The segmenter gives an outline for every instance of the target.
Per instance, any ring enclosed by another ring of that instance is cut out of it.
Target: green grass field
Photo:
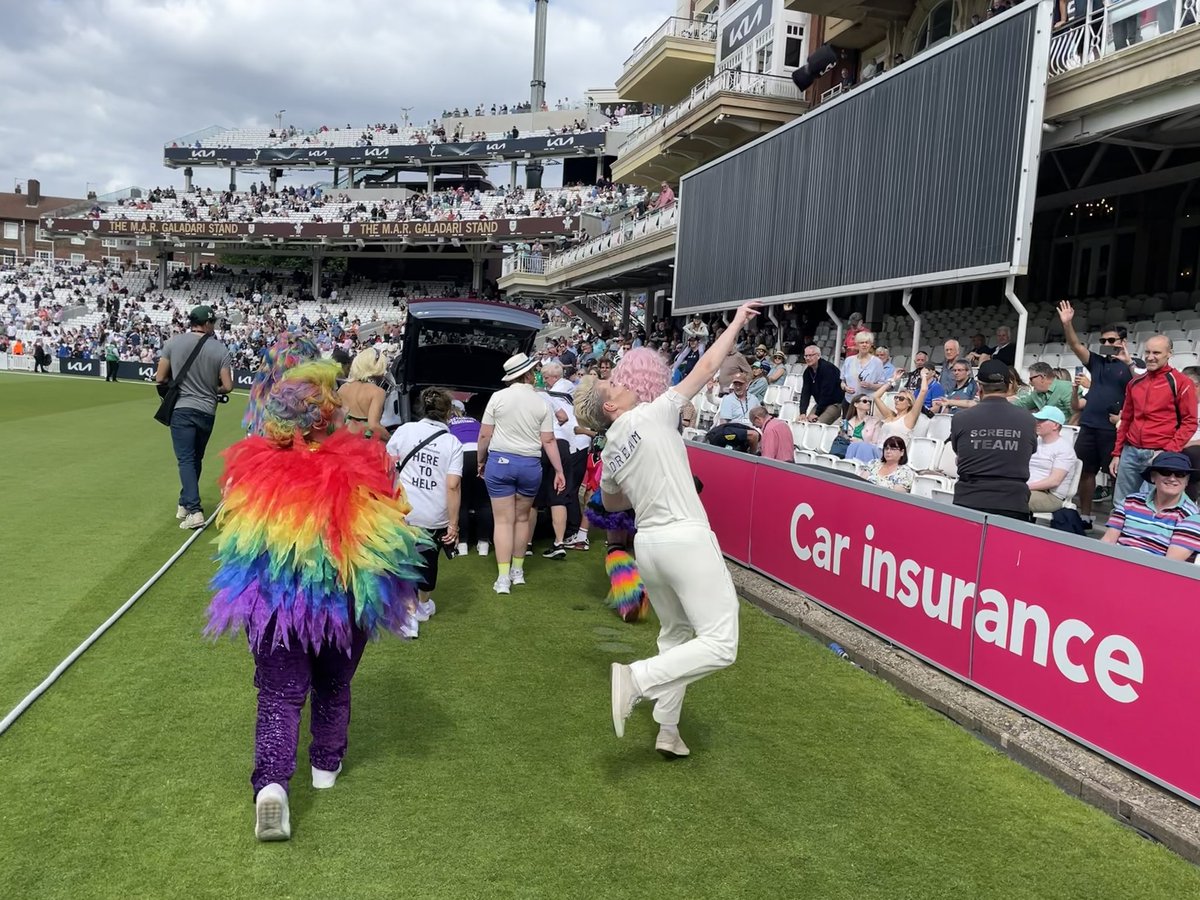
[[[682,731],[694,751],[691,759],[665,763],[652,750],[654,729],[647,709],[637,708],[623,741],[613,737],[608,708],[608,663],[651,653],[654,628],[624,625],[601,606],[606,584],[599,547],[559,563],[530,560],[529,586],[501,599],[490,593],[491,560],[444,561],[438,613],[413,644],[386,639],[369,647],[357,678],[349,755],[335,790],[317,793],[308,786],[304,749],[292,791],[293,841],[267,845],[254,842],[250,776],[254,714],[251,659],[240,641],[209,644],[200,638],[212,554],[208,534],[0,740],[0,898],[285,897],[1025,898],[1187,897],[1200,895],[1200,872],[983,745],[951,723],[747,605],[738,664],[690,689]],[[184,538],[173,517],[177,484],[167,431],[153,421],[146,387],[0,374],[0,461],[7,485],[0,523],[8,587],[0,601],[0,715],[158,568]],[[235,439],[239,405],[220,410],[220,444]],[[214,451],[204,493],[211,506],[218,466]]]

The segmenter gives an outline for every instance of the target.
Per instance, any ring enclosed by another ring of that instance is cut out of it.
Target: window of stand
[[[798,68],[805,63],[804,50],[804,26],[790,23],[786,27],[786,33],[784,66],[788,71]]]
[[[38,250],[34,252],[36,260],[43,262],[53,262],[53,252],[49,250]]]
[[[918,31],[912,50],[913,56],[920,53],[951,37],[953,32],[954,0],[945,0],[932,9]]]

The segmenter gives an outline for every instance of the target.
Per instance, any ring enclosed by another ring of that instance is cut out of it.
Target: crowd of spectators
[[[120,199],[109,205],[94,204],[87,214],[89,218],[115,220],[269,222],[360,223],[394,221],[442,221],[526,218],[555,218],[586,213],[608,215],[643,201],[646,193],[635,188],[603,182],[597,185],[576,184],[550,189],[458,187],[430,192],[413,190],[406,195],[367,200],[355,199],[344,193],[327,192],[319,186],[282,186],[274,191],[263,181],[244,191],[203,189],[190,193],[177,193],[174,188],[154,188],[144,197]]]

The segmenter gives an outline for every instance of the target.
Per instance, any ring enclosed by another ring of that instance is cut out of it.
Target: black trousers
[[[119,365],[119,361],[106,360],[106,381],[117,382],[117,374]]]
[[[492,540],[494,525],[490,500],[484,481],[477,475],[478,459],[475,449],[463,453],[463,470],[459,519],[459,541],[465,543]],[[472,533],[472,522],[475,528]]]
[[[569,455],[569,463],[564,472],[568,482],[569,499],[567,506],[567,518],[566,535],[569,537],[577,533],[583,523],[583,513],[580,501],[580,491],[586,475],[588,452],[583,450],[579,450]]]

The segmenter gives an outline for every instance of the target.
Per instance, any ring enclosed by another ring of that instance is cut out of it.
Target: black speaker
[[[800,91],[806,91],[816,79],[823,75],[836,66],[838,61],[838,56],[835,50],[829,45],[824,45],[809,57],[805,65],[793,70],[792,79]]]
[[[824,45],[808,58],[807,67],[813,74],[814,79],[825,74],[838,64],[838,54],[830,45]]]

